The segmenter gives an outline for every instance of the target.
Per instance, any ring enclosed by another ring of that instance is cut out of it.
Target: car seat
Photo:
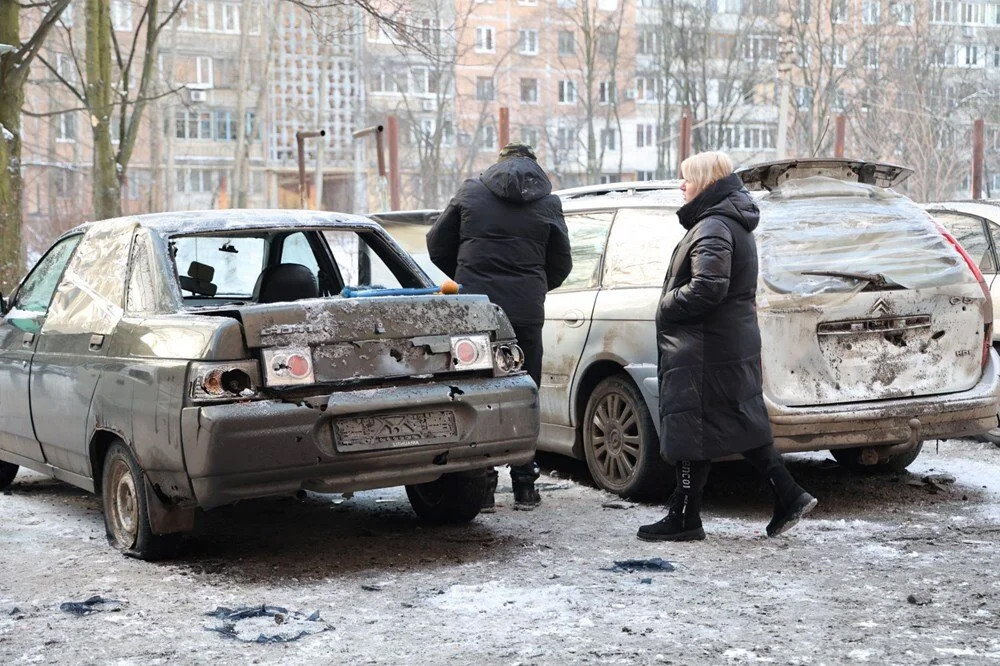
[[[319,294],[316,278],[308,267],[298,264],[284,263],[267,267],[263,270],[258,278],[254,291],[254,300],[258,303],[269,303],[293,301],[304,299],[317,298]]]

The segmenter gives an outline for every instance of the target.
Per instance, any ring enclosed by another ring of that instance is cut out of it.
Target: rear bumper
[[[899,444],[912,440],[942,439],[981,433],[998,425],[997,413],[1000,408],[1000,357],[992,350],[980,382],[968,391],[943,395],[864,403],[815,407],[786,407],[767,401],[776,447],[785,452]],[[920,423],[917,428],[910,427],[914,418]]]
[[[300,489],[345,492],[431,481],[446,473],[469,471],[498,465],[527,463],[533,457],[539,429],[537,388],[527,374],[509,377],[433,383],[398,388],[345,391],[289,402],[274,400],[184,408],[182,420],[185,462],[198,505],[206,509],[250,498],[291,494]],[[448,443],[415,445],[402,448],[341,452],[334,441],[333,422],[337,418],[435,411],[454,411],[457,434]]]

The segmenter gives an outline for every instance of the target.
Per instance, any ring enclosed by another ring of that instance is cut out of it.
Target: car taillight
[[[451,348],[452,364],[455,370],[470,370],[493,369],[494,362],[489,335],[478,335],[456,336],[451,338]]]
[[[197,363],[192,365],[191,371],[190,394],[194,401],[248,400],[258,398],[259,370],[256,361],[234,361],[218,363]]]
[[[935,221],[935,225],[941,234],[959,253],[965,261],[982,289],[985,301],[984,326],[984,336],[981,361],[982,367],[986,367],[989,357],[989,352],[992,345],[993,312],[992,299],[989,288],[979,267],[960,243],[939,223]]]
[[[310,384],[315,381],[311,349],[306,348],[288,348],[268,349],[264,350],[265,379],[268,386],[288,386]]]

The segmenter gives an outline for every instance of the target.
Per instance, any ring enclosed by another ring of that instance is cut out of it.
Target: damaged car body
[[[997,425],[1000,360],[991,346],[993,315],[988,291],[975,261],[915,203],[889,189],[911,174],[905,167],[838,158],[765,163],[740,172],[761,207],[761,225],[755,232],[761,262],[757,303],[763,345],[764,393],[778,450],[785,452],[827,450],[844,466],[860,469],[902,470],[918,456],[923,441],[981,433]],[[654,316],[671,250],[685,234],[675,215],[683,202],[678,181],[594,185],[560,192],[573,250],[574,274],[546,301],[545,352],[541,390],[542,427],[538,448],[585,459],[597,484],[625,496],[655,496],[665,477],[657,440],[657,385]]]
[[[0,481],[9,484],[20,465],[102,494],[109,541],[119,549],[146,558],[170,553],[179,534],[192,528],[194,508],[210,509],[244,499],[292,494],[298,491],[344,492],[403,485],[418,516],[434,522],[464,522],[477,516],[485,487],[484,470],[495,465],[523,463],[532,457],[539,427],[537,388],[519,366],[523,358],[507,317],[484,297],[469,295],[379,295],[378,288],[432,291],[429,279],[375,222],[350,216],[296,211],[219,211],[138,216],[84,225],[59,239],[9,298],[0,331]],[[371,288],[366,297],[349,297],[345,287]]]

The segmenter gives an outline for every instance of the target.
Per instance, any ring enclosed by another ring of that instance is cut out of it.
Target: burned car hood
[[[484,296],[472,295],[432,296],[397,296],[358,298],[326,298],[261,305],[248,305],[237,308],[243,323],[247,347],[254,348],[294,345],[321,345],[379,339],[394,339],[476,332],[496,332],[496,339],[509,339],[514,337],[513,331],[505,316]]]

